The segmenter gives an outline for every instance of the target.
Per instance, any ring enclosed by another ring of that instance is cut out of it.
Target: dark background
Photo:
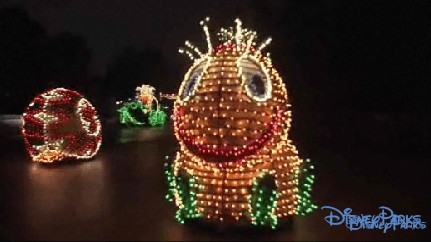
[[[176,92],[184,72],[189,64],[187,58],[178,54],[177,50],[187,38],[205,50],[203,33],[198,23],[205,16],[211,16],[211,30],[214,35],[220,27],[233,26],[235,17],[241,17],[245,26],[257,30],[262,40],[271,35],[274,40],[269,49],[276,65],[284,77],[295,105],[299,109],[349,109],[392,112],[426,112],[430,107],[427,97],[430,90],[427,78],[427,57],[430,51],[430,35],[428,29],[430,21],[430,7],[428,1],[199,1],[14,1],[0,1],[1,100],[9,105],[1,105],[1,113],[21,113],[23,108],[35,94],[53,86],[67,86],[85,93],[90,99],[123,98],[132,95],[130,89],[143,82],[151,83],[161,91]]]
[[[356,136],[371,133],[366,129],[376,125],[375,138],[379,139],[377,132],[386,132],[402,146],[406,145],[421,151],[427,150],[430,144],[429,111],[431,107],[429,78],[430,33],[429,29],[431,4],[427,1],[181,1],[22,1],[0,1],[0,113],[10,113],[21,114],[25,107],[35,95],[51,87],[63,87],[75,89],[82,93],[95,105],[102,116],[115,116],[115,101],[132,97],[134,88],[143,83],[153,84],[159,92],[176,93],[183,76],[190,63],[186,57],[176,53],[187,38],[205,50],[204,36],[198,22],[206,16],[211,16],[211,31],[213,35],[222,27],[232,26],[235,18],[239,16],[247,27],[257,30],[262,40],[269,35],[275,39],[268,49],[271,53],[276,66],[287,84],[294,111],[296,126],[317,127],[328,119],[335,125],[334,132],[357,132]],[[353,129],[349,127],[349,123],[362,124]]]
[[[222,27],[233,26],[235,17],[241,18],[245,27],[256,30],[261,40],[272,35],[273,41],[267,49],[271,54],[275,66],[281,74],[287,86],[293,109],[293,126],[290,134],[301,154],[314,160],[321,176],[317,190],[321,205],[355,206],[371,213],[381,205],[397,207],[399,213],[420,214],[429,222],[429,158],[431,143],[431,107],[429,78],[430,74],[431,39],[430,32],[431,5],[429,1],[234,1],[98,1],[18,1],[2,0],[0,4],[0,114],[21,114],[33,97],[48,88],[61,86],[79,91],[93,103],[104,120],[116,116],[115,101],[133,96],[135,87],[143,83],[152,84],[159,91],[175,94],[190,63],[188,58],[176,52],[188,40],[205,50],[204,36],[198,22],[206,16],[211,16],[210,27],[213,36]],[[355,192],[351,200],[342,198]],[[337,189],[329,191],[324,184]]]

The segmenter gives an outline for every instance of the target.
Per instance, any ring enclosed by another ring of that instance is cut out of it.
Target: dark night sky
[[[32,19],[40,23],[51,37],[63,32],[69,32],[83,37],[92,53],[87,79],[97,76],[105,77],[110,64],[127,46],[140,50],[151,49],[162,52],[164,71],[169,73],[166,77],[170,83],[169,87],[172,92],[179,85],[181,78],[189,63],[187,58],[178,54],[177,50],[187,39],[199,46],[205,47],[202,31],[198,23],[205,16],[211,16],[211,25],[214,32],[221,27],[232,26],[235,18],[240,16],[245,26],[256,30],[261,37],[273,36],[273,42],[268,49],[272,54],[276,66],[291,90],[291,96],[298,107],[302,105],[307,109],[326,107],[335,107],[392,110],[416,110],[423,111],[431,108],[428,95],[431,90],[429,83],[429,60],[431,38],[429,33],[430,15],[430,4],[426,1],[266,1],[259,0],[243,1],[211,1],[207,0],[181,1],[151,0],[147,1],[131,0],[116,1],[98,0],[50,1],[46,0],[30,1],[2,0],[0,7],[17,6],[26,10]]]
[[[97,67],[96,71],[103,74],[107,63],[126,46],[132,46],[138,48],[155,47],[162,50],[166,56],[177,56],[177,48],[183,45],[184,40],[197,36],[195,42],[204,41],[201,37],[201,29],[198,23],[203,17],[210,15],[217,23],[217,29],[223,26],[219,23],[232,25],[237,12],[241,9],[247,9],[251,1],[198,1],[130,0],[124,1],[120,0],[114,1],[99,0],[83,1],[54,1],[50,0],[28,1],[4,0],[0,6],[22,6],[27,10],[30,16],[42,24],[50,34],[56,34],[67,31],[84,36],[94,53],[94,63]],[[275,1],[269,4],[276,6],[281,4]]]

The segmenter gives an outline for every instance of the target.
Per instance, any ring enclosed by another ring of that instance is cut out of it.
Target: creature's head
[[[277,71],[273,67],[269,55],[261,52],[271,42],[270,37],[258,46],[255,41],[257,37],[255,32],[242,28],[242,23],[237,18],[235,28],[221,29],[218,35],[220,44],[213,47],[207,25],[208,18],[200,23],[206,35],[208,48],[207,53],[203,53],[189,42],[185,42],[187,48],[180,49],[180,53],[185,53],[193,60],[193,64],[185,75],[184,79],[180,87],[178,97],[175,103],[175,133],[182,146],[196,155],[210,161],[227,161],[238,160],[246,156],[255,154],[265,148],[270,142],[275,143],[287,134],[287,130],[290,122],[286,89]]]

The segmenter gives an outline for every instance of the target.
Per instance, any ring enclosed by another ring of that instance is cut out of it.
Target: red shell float
[[[97,112],[90,102],[77,92],[63,88],[55,88],[38,95],[33,100],[26,109],[23,115],[23,121],[22,132],[28,153],[34,162],[50,163],[67,159],[88,159],[94,157],[97,153],[100,147],[102,140],[101,123],[97,115]]]

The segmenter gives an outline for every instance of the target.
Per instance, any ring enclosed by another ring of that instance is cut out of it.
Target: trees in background
[[[44,28],[36,21],[30,18],[27,12],[21,8],[9,7],[0,9],[0,113],[22,113],[23,109],[34,96],[48,88],[61,86],[75,88],[79,86],[85,86],[88,78],[87,68],[91,58],[91,51],[87,46],[85,40],[80,36],[68,33],[64,33],[54,36],[49,36]]]

